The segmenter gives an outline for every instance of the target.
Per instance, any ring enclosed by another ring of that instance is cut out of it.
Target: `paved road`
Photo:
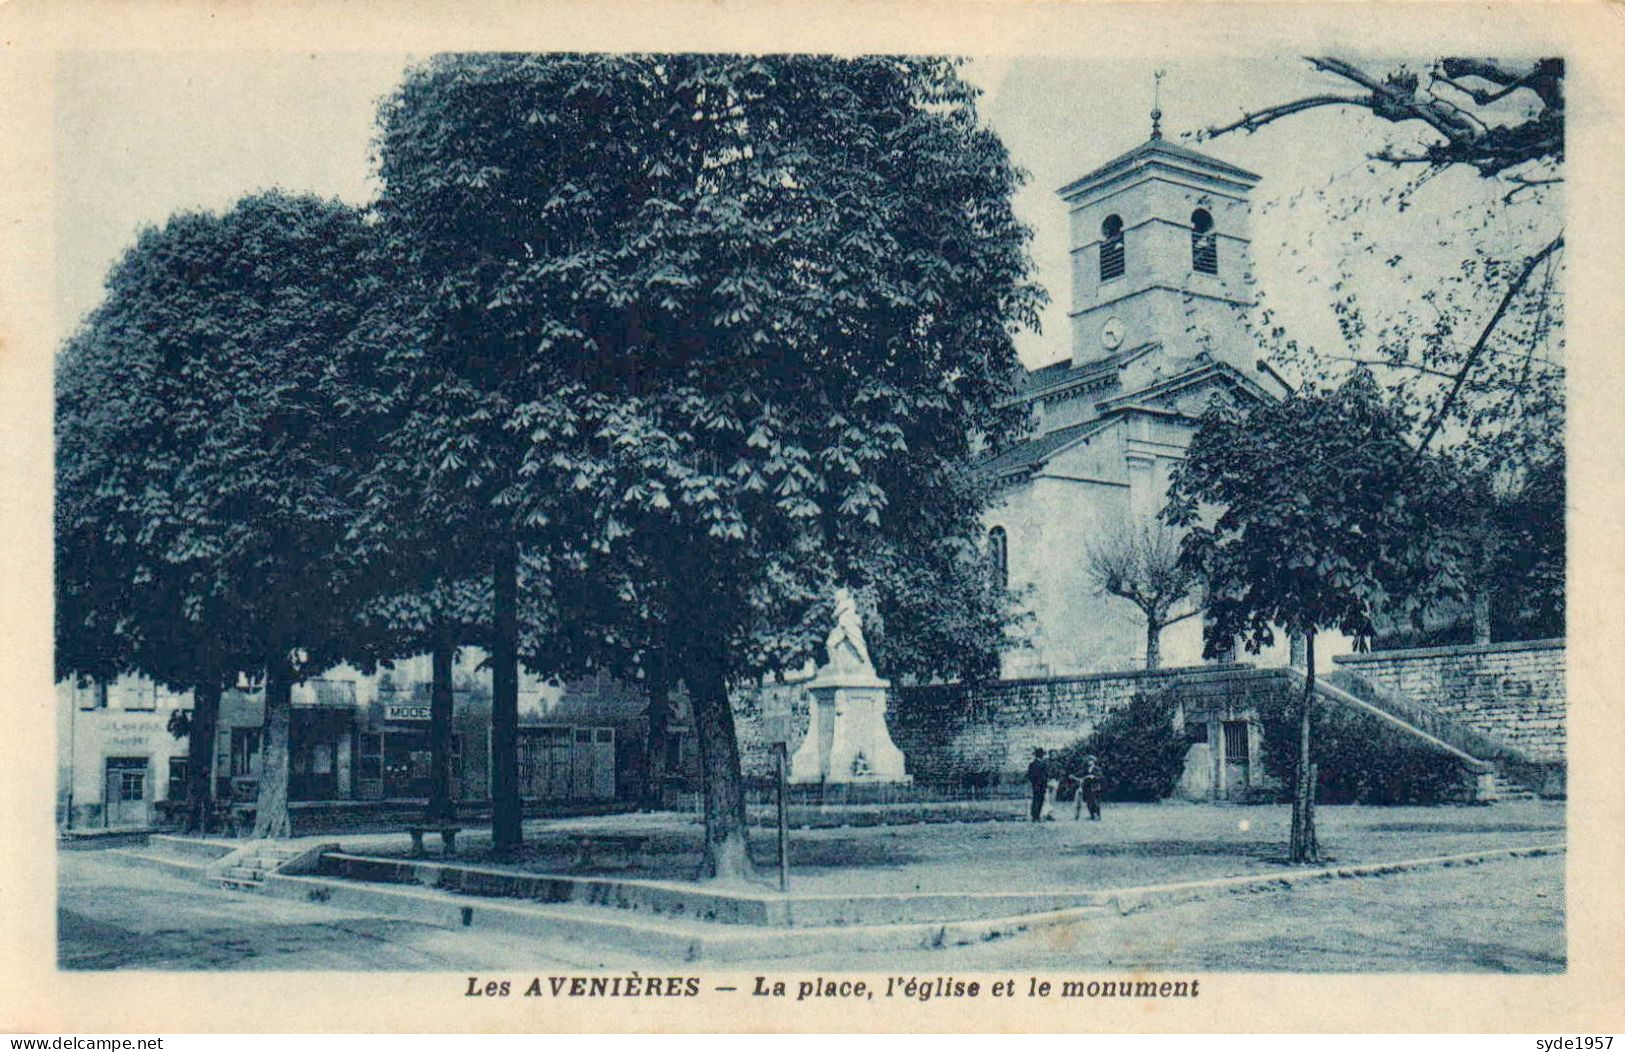
[[[354,913],[329,907],[207,887],[157,871],[126,864],[104,851],[59,852],[59,966],[68,970],[146,969],[163,970],[370,970],[374,971],[567,970],[638,967],[649,962],[563,942],[553,943],[486,932],[472,933]]]
[[[1565,968],[1562,854],[1362,879],[1319,882],[1281,891],[1234,895],[1091,920],[1087,924],[962,947],[879,955],[853,954],[730,964],[727,971],[904,970],[920,974],[1013,969],[1082,972],[1127,968],[1173,971],[1559,972]],[[340,911],[334,908],[203,887],[157,871],[128,866],[102,851],[60,852],[60,964],[64,969],[481,971],[538,972],[648,969],[673,965],[573,943],[446,929]]]
[[[1318,881],[1283,890],[1256,891],[1155,908],[973,945],[888,955],[872,968],[918,974],[1005,970],[1105,973],[1109,971],[1396,972],[1556,973],[1565,970],[1564,855],[1549,855],[1365,878]],[[796,968],[813,971],[852,967],[851,957],[832,956],[797,960]]]

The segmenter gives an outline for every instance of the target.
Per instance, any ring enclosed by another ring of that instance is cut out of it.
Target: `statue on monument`
[[[864,637],[862,625],[855,601],[847,589],[841,586],[835,592],[835,625],[826,639],[827,672],[837,674],[863,674],[874,675],[874,670]]]
[[[891,740],[885,716],[890,683],[877,676],[864,638],[862,621],[850,590],[842,587],[835,591],[835,624],[826,639],[827,662],[806,686],[809,696],[809,727],[791,759],[789,779],[793,783],[859,784],[908,784],[905,757]]]

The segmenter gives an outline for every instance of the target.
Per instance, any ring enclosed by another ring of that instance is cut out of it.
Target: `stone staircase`
[[[261,888],[267,875],[275,872],[288,862],[304,853],[304,849],[271,840],[257,840],[249,843],[225,860],[223,865],[214,875],[220,887],[237,890],[256,891]]]
[[[1511,780],[1498,769],[1491,775],[1490,788],[1490,800],[1530,800],[1540,798],[1540,794],[1522,782]]]
[[[1316,694],[1331,702],[1357,707],[1415,736],[1433,747],[1454,756],[1476,779],[1474,799],[1483,802],[1563,795],[1563,764],[1533,758],[1518,748],[1390,690],[1381,687],[1348,670],[1338,669],[1316,679]],[[1300,685],[1304,677],[1297,668],[1287,670]]]

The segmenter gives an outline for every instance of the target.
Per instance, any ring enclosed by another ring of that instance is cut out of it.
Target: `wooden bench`
[[[414,856],[423,856],[427,854],[424,844],[424,836],[428,833],[435,833],[441,836],[443,844],[443,854],[449,856],[455,852],[455,841],[457,834],[462,831],[462,827],[441,823],[423,823],[406,826],[407,832],[411,835]]]
[[[609,849],[621,853],[624,866],[630,866],[638,860],[649,838],[645,835],[602,834],[596,833],[570,833],[569,838],[575,848],[574,869],[583,870],[593,866],[595,850]]]

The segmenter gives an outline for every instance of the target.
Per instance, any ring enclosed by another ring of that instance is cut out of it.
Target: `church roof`
[[[1045,462],[1054,454],[1075,441],[1085,438],[1109,426],[1114,420],[1097,418],[1086,422],[1061,428],[1023,441],[978,464],[977,469],[985,474],[1000,477],[1027,472]]]
[[[1160,347],[1160,343],[1153,341],[1079,364],[1067,359],[1032,370],[1023,370],[1016,383],[1016,390],[1011,402],[1027,401],[1040,394],[1058,393],[1077,386],[1113,376],[1120,367],[1143,354]]]
[[[1152,138],[1060,188],[1057,193],[1064,197],[1088,185],[1133,168],[1142,163],[1152,163],[1158,160],[1176,160],[1196,165],[1214,174],[1254,184],[1262,180],[1259,175],[1184,146],[1159,138]]]
[[[1216,379],[1233,387],[1241,387],[1254,397],[1263,398],[1272,397],[1261,384],[1226,362],[1207,361],[1195,367],[1169,376],[1159,378],[1141,388],[1097,403],[1097,409],[1104,415],[1120,409],[1143,408],[1160,398],[1164,398],[1183,390]]]
[[[1226,362],[1204,362],[1195,367],[1157,380],[1146,386],[1097,403],[1096,408],[1100,415],[1084,422],[1063,427],[1025,440],[979,463],[976,469],[997,478],[1030,472],[1067,447],[1112,425],[1125,413],[1142,412],[1165,414],[1176,411],[1155,404],[1156,400],[1167,397],[1187,388],[1215,380],[1243,390],[1253,397],[1268,398],[1272,397],[1262,385]],[[1091,368],[1101,363],[1089,363],[1078,370]]]

